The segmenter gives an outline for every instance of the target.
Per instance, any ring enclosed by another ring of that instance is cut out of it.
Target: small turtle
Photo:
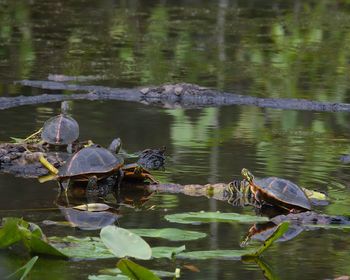
[[[264,202],[271,204],[290,211],[291,212],[298,212],[302,211],[311,210],[311,204],[308,198],[300,187],[288,180],[275,177],[271,177],[262,179],[255,179],[252,173],[248,169],[243,168],[241,172],[247,183],[256,200],[261,204]]]
[[[44,123],[41,134],[41,137],[44,142],[53,145],[70,145],[78,139],[79,135],[79,126],[76,120],[66,114],[66,106],[64,102],[62,105],[62,113],[49,119]]]

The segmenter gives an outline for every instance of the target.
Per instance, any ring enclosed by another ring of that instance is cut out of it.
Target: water
[[[14,85],[14,81],[24,79],[47,79],[49,74],[63,74],[69,76],[85,76],[91,79],[79,83],[120,87],[131,87],[180,82],[189,82],[226,91],[263,97],[305,98],[322,101],[350,102],[349,93],[349,5],[343,1],[180,1],[100,1],[93,3],[82,1],[31,1],[0,1],[0,96],[31,95],[47,92]],[[349,166],[339,161],[341,155],[350,153],[348,113],[325,113],[275,110],[244,106],[190,110],[160,108],[133,103],[109,101],[105,102],[73,101],[71,114],[80,123],[81,139],[90,139],[106,147],[114,137],[121,137],[126,150],[133,152],[149,148],[166,146],[167,162],[165,171],[158,171],[154,174],[164,182],[172,182],[181,184],[226,182],[239,177],[241,167],[247,167],[257,176],[280,176],[306,187],[326,192],[332,201],[328,206],[315,208],[316,211],[332,215],[349,215]],[[264,254],[264,261],[280,279],[321,279],[350,274],[348,263],[350,243],[347,232],[335,229],[304,231],[291,241],[276,244]],[[251,208],[235,208],[225,202],[180,194],[156,194],[147,201],[146,206],[157,205],[153,211],[136,211],[122,206],[118,225],[127,228],[149,228],[176,227],[207,232],[208,238],[185,243],[188,250],[239,249],[239,243],[251,225],[211,223],[198,226],[171,224],[164,220],[164,214],[199,210],[213,211],[255,213]],[[47,235],[76,236],[98,235],[98,231],[89,232],[63,227],[42,225],[43,220],[63,220],[65,216],[56,208],[57,186],[53,181],[41,185],[34,179],[16,178],[8,174],[0,174],[0,216],[18,216],[39,224]],[[23,137],[38,129],[44,121],[60,111],[60,104],[51,103],[34,106],[26,106],[0,111],[0,139],[7,142],[10,136]],[[183,279],[263,279],[263,274],[258,265],[226,260],[192,261],[178,260],[177,265],[192,264],[200,269],[197,273],[183,269]],[[89,274],[97,274],[100,269],[113,267],[117,260],[89,261],[63,261],[41,256],[32,273],[32,279],[86,279]],[[13,271],[25,262],[25,258],[6,251],[0,251],[1,275]],[[153,269],[173,270],[173,263],[165,260],[139,262]],[[147,239],[154,245],[183,245],[155,239]]]

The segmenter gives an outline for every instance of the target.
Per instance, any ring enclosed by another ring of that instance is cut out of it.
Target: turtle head
[[[254,177],[254,176],[248,169],[244,168],[243,168],[241,172],[241,173],[245,180],[246,179],[250,184],[253,181]]]
[[[108,149],[112,152],[117,154],[120,151],[122,143],[120,138],[115,138],[117,139],[113,139],[113,140],[109,146]]]

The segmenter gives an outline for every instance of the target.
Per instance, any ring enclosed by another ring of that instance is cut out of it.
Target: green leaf
[[[200,223],[207,222],[229,222],[229,223],[233,222],[248,223],[268,221],[268,218],[264,217],[254,216],[235,213],[230,213],[210,212],[206,212],[191,212],[166,215],[165,219],[171,222],[181,223],[186,224]]]
[[[3,225],[1,229],[0,227],[0,249],[6,248],[17,242],[21,240],[21,234],[19,230],[18,229],[18,224],[21,219],[17,218],[4,218],[3,221]]]
[[[185,245],[183,245],[179,247],[153,247],[152,250],[152,257],[155,258],[166,258],[171,259],[175,256],[182,252],[186,249]]]
[[[34,265],[38,259],[38,256],[35,256],[30,260],[23,266],[17,270],[13,273],[7,276],[6,279],[10,278],[23,271],[24,271],[20,279],[21,280],[25,279],[28,274],[31,270]]]
[[[126,259],[122,259],[117,263],[117,267],[126,275],[130,278],[136,280],[160,280],[160,278],[158,277],[152,272],[146,268],[131,261],[131,260]]]
[[[115,256],[119,257],[123,257],[127,256],[136,258],[141,259],[150,259],[152,255],[152,251],[151,248],[146,241],[145,241],[139,236],[135,234],[128,230],[119,227],[113,226],[108,226],[101,229],[100,236],[102,241],[105,245]]]
[[[29,223],[21,219],[18,224],[18,229],[22,237],[22,240],[24,244],[30,252],[41,254],[45,254],[54,256],[63,257],[67,257],[65,254],[61,252],[46,241],[46,238],[39,226],[33,223]]]
[[[65,237],[49,237],[48,239],[51,245],[59,250],[70,258],[77,259],[94,259],[115,258],[115,255],[111,253],[109,249],[103,244],[100,238],[94,237],[78,238],[70,236]]]
[[[141,236],[146,237],[162,238],[165,239],[172,241],[183,241],[194,240],[206,237],[206,234],[201,232],[184,230],[179,229],[175,228],[164,228],[160,229],[131,229],[130,231]]]
[[[258,257],[266,250],[278,239],[284,235],[287,231],[289,227],[289,223],[288,222],[284,222],[280,224],[276,229],[270,236],[270,237],[266,239],[262,245],[252,252],[244,255],[244,257]]]

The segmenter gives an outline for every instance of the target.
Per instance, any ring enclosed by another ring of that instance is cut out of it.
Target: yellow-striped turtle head
[[[254,175],[248,170],[249,169],[243,168],[241,172],[241,173],[244,178],[245,179],[249,182],[247,183],[251,183],[254,179]]]

